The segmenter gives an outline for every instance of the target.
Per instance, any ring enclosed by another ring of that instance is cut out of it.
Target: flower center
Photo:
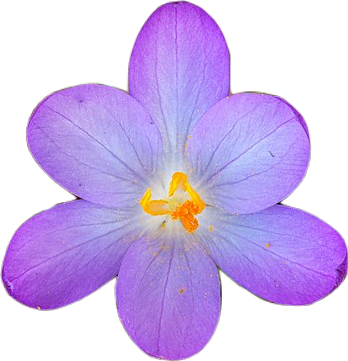
[[[151,188],[148,188],[139,202],[145,212],[153,216],[170,215],[172,220],[180,220],[188,233],[192,233],[198,228],[199,224],[198,220],[194,216],[202,212],[205,207],[205,204],[195,190],[191,186],[188,181],[188,178],[186,174],[181,172],[177,172],[172,175],[172,177],[169,188],[168,198],[159,200],[151,200]]]

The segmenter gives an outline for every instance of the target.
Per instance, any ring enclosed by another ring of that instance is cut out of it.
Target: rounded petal
[[[41,167],[57,182],[71,192],[79,197],[101,205],[123,207],[137,203],[148,185],[148,178],[151,178],[159,166],[162,146],[159,133],[149,116],[137,101],[124,92],[111,87],[93,84],[73,87],[56,92],[44,99],[38,106],[32,115],[27,130],[28,145],[34,157]]]
[[[281,205],[277,205],[258,213],[238,216],[224,215],[220,212],[210,217],[215,229],[210,233],[207,229],[201,233],[201,237],[210,255],[221,270],[242,286],[257,295],[269,301],[282,304],[299,305],[312,303],[324,297],[330,293],[342,282],[347,272],[347,251],[345,243],[339,234],[327,224],[312,215],[296,209]]]
[[[343,282],[348,273],[348,253],[347,251],[346,257],[342,263],[341,263],[337,269],[337,274],[335,287],[334,287],[333,291],[337,290],[337,289]]]
[[[129,94],[134,97],[143,105],[159,128],[163,137],[165,149],[176,158],[183,153],[186,137],[203,113],[217,102],[229,94],[230,71],[229,64],[229,53],[223,36],[217,24],[204,10],[192,4],[184,2],[164,4],[152,14],[143,27],[137,39],[130,59],[129,78]]]
[[[21,303],[37,309],[54,309],[74,302],[84,297],[97,289],[117,275],[122,259],[133,239],[135,232],[128,213],[100,206],[82,200],[78,200],[67,203],[58,205],[31,218],[20,227],[15,234],[8,248],[4,261],[2,275],[3,281],[10,295]]]
[[[309,161],[310,147],[307,129],[303,119],[296,110],[282,99],[270,95],[254,93],[242,93],[234,95],[221,101],[208,111],[194,129],[188,142],[187,153],[192,175],[207,203],[220,207],[231,213],[241,214],[252,213],[265,209],[279,202],[288,196],[297,186],[304,177]]]
[[[184,245],[182,240],[176,239],[169,243],[165,241],[152,241],[141,239],[131,246],[123,259],[116,286],[116,293],[117,305],[120,318],[126,330],[137,345],[147,353],[158,358],[171,359],[180,359],[188,357],[200,351],[210,339],[216,327],[220,311],[220,286],[217,268],[209,257],[195,243]]]

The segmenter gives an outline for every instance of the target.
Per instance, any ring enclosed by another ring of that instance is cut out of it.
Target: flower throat
[[[151,188],[148,188],[139,202],[145,212],[153,216],[170,215],[172,220],[180,220],[188,233],[194,232],[198,228],[199,223],[195,216],[203,211],[205,204],[195,190],[191,186],[188,181],[188,178],[186,174],[181,172],[177,172],[172,175],[172,177],[169,188],[168,197],[167,199],[151,200]],[[186,199],[188,195],[191,199]]]

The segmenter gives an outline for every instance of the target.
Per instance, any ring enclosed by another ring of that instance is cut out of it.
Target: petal
[[[96,205],[82,200],[78,200],[59,205],[36,215],[23,224],[18,230],[11,241],[4,260],[2,276],[9,294],[20,302],[31,307],[41,309],[51,309],[61,307],[76,301],[84,297],[97,289],[117,275],[124,254],[132,241],[135,232],[130,220],[129,213]]]
[[[219,267],[229,276],[242,286],[260,297],[275,303],[298,305],[312,303],[324,297],[334,290],[343,280],[347,271],[347,250],[344,242],[340,235],[331,227],[319,219],[308,213],[282,205],[277,205],[258,213],[236,216],[217,214],[210,218],[215,219],[214,229],[211,233],[206,229],[201,236],[211,256]]]
[[[335,287],[334,287],[333,291],[337,290],[337,289],[343,282],[348,273],[348,253],[347,251],[346,257],[342,263],[341,263],[337,269],[337,274]]]
[[[116,293],[117,305],[120,318],[126,330],[137,345],[147,353],[158,358],[171,359],[180,359],[188,357],[200,351],[210,339],[218,322],[220,310],[220,287],[217,269],[211,259],[195,243],[184,245],[183,241],[179,239],[156,241],[141,239],[131,246],[124,258],[121,267],[116,286]]]
[[[205,111],[217,102],[229,94],[229,53],[223,36],[218,26],[212,18],[200,8],[192,4],[180,2],[163,5],[153,13],[143,27],[137,39],[131,56],[129,72],[129,93],[139,101],[150,114],[160,130],[165,144],[166,150],[177,158],[184,149],[185,140],[187,135]]]
[[[79,197],[102,205],[123,207],[138,202],[148,184],[147,179],[152,176],[158,167],[161,154],[161,140],[158,130],[140,104],[124,92],[114,88],[106,86],[92,84],[77,86],[59,91],[49,96],[40,103],[32,115],[28,126],[27,135],[28,143],[33,156],[43,169],[57,182],[71,192]]]
[[[304,177],[308,165],[310,150],[309,140],[304,121],[297,111],[282,99],[269,95],[253,93],[243,93],[234,95],[221,101],[208,111],[192,132],[192,136],[188,143],[187,153],[190,164],[192,174],[207,203],[223,208],[229,212],[239,214],[256,212],[271,206],[281,201],[293,191]]]

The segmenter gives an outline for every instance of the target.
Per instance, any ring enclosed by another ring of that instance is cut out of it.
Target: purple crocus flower
[[[181,359],[199,352],[212,336],[219,318],[221,298],[218,267],[239,284],[258,296],[275,303],[294,305],[310,304],[326,296],[341,283],[347,273],[347,251],[343,240],[337,232],[321,220],[305,212],[278,204],[296,188],[306,172],[310,150],[308,129],[301,115],[282,98],[258,93],[229,94],[229,54],[223,35],[215,22],[200,7],[180,2],[163,5],[152,15],[141,30],[132,53],[129,72],[129,93],[107,86],[92,84],[68,88],[52,94],[41,102],[31,116],[27,133],[29,147],[36,161],[59,184],[78,197],[75,201],[64,203],[36,215],[23,224],[13,237],[4,260],[2,277],[9,294],[23,304],[38,309],[55,309],[79,300],[117,276],[116,292],[117,306],[121,321],[134,342],[148,354],[164,359]]]

